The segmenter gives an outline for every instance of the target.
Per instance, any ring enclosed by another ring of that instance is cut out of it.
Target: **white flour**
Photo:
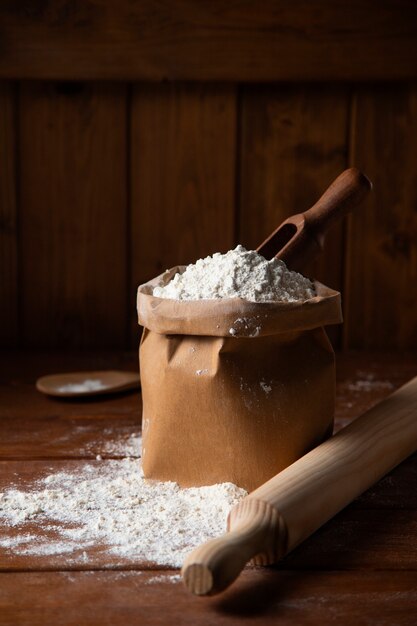
[[[81,469],[52,473],[26,489],[10,488],[0,494],[0,524],[15,528],[16,532],[7,537],[0,537],[0,548],[16,555],[23,554],[36,556],[61,555],[68,564],[72,554],[78,554],[78,562],[89,563],[89,550],[99,547],[103,549],[111,561],[140,563],[148,561],[160,566],[180,567],[186,554],[197,545],[225,531],[227,515],[230,509],[246,492],[230,483],[198,488],[180,489],[176,483],[144,480],[138,460],[125,459],[118,461],[87,462]]]
[[[106,386],[101,380],[97,379],[88,379],[80,383],[68,383],[57,387],[57,391],[64,393],[85,393],[93,391],[98,391],[106,388]]]
[[[394,386],[390,381],[384,380],[377,380],[375,374],[371,372],[364,372],[360,370],[357,373],[358,379],[354,381],[347,381],[346,385],[349,391],[360,392],[364,391],[366,392],[373,391],[377,391],[386,389],[388,390],[392,390]]]
[[[161,575],[157,575],[150,578],[145,582],[145,585],[159,584],[162,583],[169,583],[173,584],[178,583],[182,580],[182,578],[180,574],[163,574]]]
[[[104,455],[108,456],[125,457],[140,457],[141,455],[142,437],[137,433],[119,434],[117,438],[114,438],[113,431],[115,429],[108,428],[103,430],[103,435],[113,435],[112,439],[108,440],[102,440],[85,446],[85,451],[90,452],[99,445],[100,451],[100,456]]]
[[[267,260],[255,251],[248,251],[240,245],[225,254],[216,253],[204,259],[200,259],[194,264],[188,265],[182,274],[177,273],[167,285],[154,287],[153,296],[182,300],[191,300],[229,298],[240,298],[255,302],[264,302],[273,301],[292,302],[309,299],[315,296],[314,284],[299,273],[290,271],[283,262],[277,259]]]

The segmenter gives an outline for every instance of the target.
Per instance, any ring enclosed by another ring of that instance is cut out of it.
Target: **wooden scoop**
[[[256,564],[263,565],[274,563],[288,553],[344,507],[417,449],[417,377],[385,400],[250,494],[231,510],[228,521],[228,533],[197,548],[186,558],[182,570],[183,579],[187,588],[196,595],[211,595],[222,591],[233,582],[250,559]]]
[[[372,184],[368,178],[356,168],[349,168],[339,175],[312,208],[302,213],[291,216],[285,221],[258,247],[257,251],[267,259],[278,258],[284,261],[291,270],[299,271],[322,250],[326,233],[331,224],[344,216],[361,203],[372,188]]]

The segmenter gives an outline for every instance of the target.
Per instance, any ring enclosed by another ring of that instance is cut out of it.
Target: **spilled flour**
[[[62,555],[67,564],[72,554],[81,554],[78,560],[89,563],[89,551],[100,547],[113,561],[137,563],[148,561],[156,565],[168,567],[180,567],[186,554],[201,542],[224,532],[229,509],[247,493],[230,483],[197,488],[181,489],[176,483],[145,480],[138,460],[128,458],[121,460],[86,462],[80,469],[51,473],[25,489],[16,487],[0,492],[0,523],[16,530],[7,537],[0,537],[0,551],[9,551],[16,555],[31,555],[35,556]]]
[[[102,438],[99,442],[91,442],[84,446],[85,452],[91,452],[99,446],[100,452],[99,457],[105,456],[128,457],[141,457],[142,439],[141,434],[135,433],[118,434],[117,438],[115,438],[114,428],[107,428],[102,431],[103,435],[111,436],[110,440]]]
[[[254,302],[267,302],[271,301],[294,302],[311,298],[315,296],[314,286],[312,282],[300,274],[289,270],[283,262],[277,259],[267,260],[255,251],[249,251],[239,244],[234,250],[230,250],[225,254],[216,253],[187,266],[182,274],[177,273],[168,284],[155,287],[152,295],[162,298],[168,298],[180,300],[193,300],[227,298],[240,298]]]

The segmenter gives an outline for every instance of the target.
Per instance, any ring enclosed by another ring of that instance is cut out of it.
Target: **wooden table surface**
[[[0,624],[61,625],[87,626],[95,624],[207,624],[232,625],[247,622],[258,625],[281,624],[413,625],[417,623],[417,459],[414,455],[338,515],[274,568],[248,568],[227,592],[215,598],[194,598],[183,587],[176,571],[155,571],[129,565],[116,571],[102,554],[87,565],[68,565],[64,557],[48,560],[0,552]],[[59,401],[46,398],[36,391],[34,383],[38,376],[59,371],[117,368],[136,369],[136,354],[116,354],[52,355],[4,355],[0,362],[0,490],[12,482],[29,480],[43,471],[69,464],[75,467],[101,455],[103,459],[116,457],[108,453],[110,441],[127,437],[140,430],[140,399],[137,393],[109,397],[100,401]],[[338,355],[336,429],[341,428],[417,373],[417,354],[382,354],[359,353]],[[2,527],[0,533],[12,533],[10,529]]]

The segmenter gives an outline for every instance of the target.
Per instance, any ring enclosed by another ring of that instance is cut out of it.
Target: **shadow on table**
[[[214,607],[218,612],[239,617],[261,616],[273,613],[278,616],[280,603],[284,603],[290,595],[291,599],[300,587],[305,588],[305,581],[306,575],[302,572],[291,572],[290,574],[278,571],[274,568],[255,569],[251,573],[250,580],[246,580],[237,587],[233,587],[215,602]]]

